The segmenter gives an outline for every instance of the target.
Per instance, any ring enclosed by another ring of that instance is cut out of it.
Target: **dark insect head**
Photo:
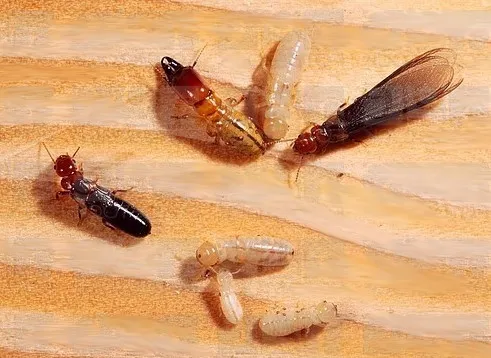
[[[170,57],[165,56],[167,57],[163,57],[161,61],[161,65],[163,69],[166,76],[166,79],[169,84],[172,84],[174,80],[182,71],[184,67],[178,62]]]

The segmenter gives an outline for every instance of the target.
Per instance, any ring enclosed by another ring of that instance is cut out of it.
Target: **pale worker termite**
[[[303,70],[306,64],[310,52],[311,44],[309,36],[302,32],[294,31],[289,33],[280,41],[271,64],[269,79],[266,94],[266,102],[267,108],[264,115],[264,120],[263,129],[266,136],[274,140],[282,139],[286,134],[289,128],[288,123],[290,115],[290,108],[294,94],[294,90],[300,79]]]
[[[259,328],[266,334],[272,336],[286,336],[303,329],[308,330],[313,325],[323,327],[335,320],[337,316],[337,306],[326,301],[324,301],[319,304],[310,307],[298,309],[293,309],[281,308],[267,314],[259,320]]]
[[[242,264],[247,263],[262,266],[284,266],[289,264],[293,258],[294,252],[292,245],[288,242],[283,240],[265,237],[258,237],[256,238],[237,238],[233,240],[214,242],[205,241],[196,251],[196,258],[200,264],[206,267],[212,267],[225,261],[229,261]]]
[[[233,277],[231,272],[222,268],[218,270],[207,270],[204,276],[209,276],[213,272],[215,273],[215,277],[214,277],[219,294],[220,300],[221,309],[225,317],[230,323],[235,325],[242,320],[243,316],[243,311],[242,307],[234,290],[233,283]]]

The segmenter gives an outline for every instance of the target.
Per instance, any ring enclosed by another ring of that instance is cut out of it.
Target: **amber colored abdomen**
[[[205,85],[203,80],[199,74],[191,67],[185,67],[179,76],[172,84],[174,89],[185,102],[190,105],[193,105],[205,99],[208,95],[210,91],[209,87]]]

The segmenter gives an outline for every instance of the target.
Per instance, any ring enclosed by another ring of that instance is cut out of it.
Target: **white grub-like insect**
[[[276,140],[282,139],[286,134],[289,128],[288,123],[290,112],[289,108],[293,97],[293,91],[300,79],[301,73],[306,64],[310,52],[311,44],[309,36],[302,32],[294,31],[289,33],[280,41],[271,64],[270,73],[266,95],[267,110],[265,111],[263,129],[264,133],[270,138]]]
[[[227,260],[236,263],[248,263],[261,266],[287,266],[292,259],[294,254],[294,250],[291,244],[286,241],[282,240],[265,237],[259,237],[257,238],[237,238],[234,240],[223,241],[214,243],[207,241],[202,244],[196,251],[196,258],[200,264],[206,267],[212,267]]]
[[[326,301],[324,301],[319,304],[307,308],[295,309],[297,310],[282,308],[266,314],[259,322],[260,329],[266,334],[272,336],[286,336],[303,329],[309,330],[312,325],[323,327],[335,320],[337,316],[337,306]]]
[[[242,320],[243,316],[243,310],[241,305],[234,291],[233,282],[233,276],[231,272],[225,269],[221,269],[217,271],[213,270],[216,274],[215,278],[219,293],[221,309],[225,317],[230,323],[235,325]],[[210,271],[207,271],[206,276],[210,275]]]

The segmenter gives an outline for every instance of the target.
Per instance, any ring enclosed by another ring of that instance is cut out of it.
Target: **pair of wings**
[[[429,51],[413,59],[398,69],[365,94],[357,99],[350,105],[338,113],[338,119],[347,133],[352,133],[358,130],[382,123],[398,115],[426,105],[439,99],[451,92],[463,82],[459,66],[455,64],[455,54],[451,49],[443,48],[438,48]]]

